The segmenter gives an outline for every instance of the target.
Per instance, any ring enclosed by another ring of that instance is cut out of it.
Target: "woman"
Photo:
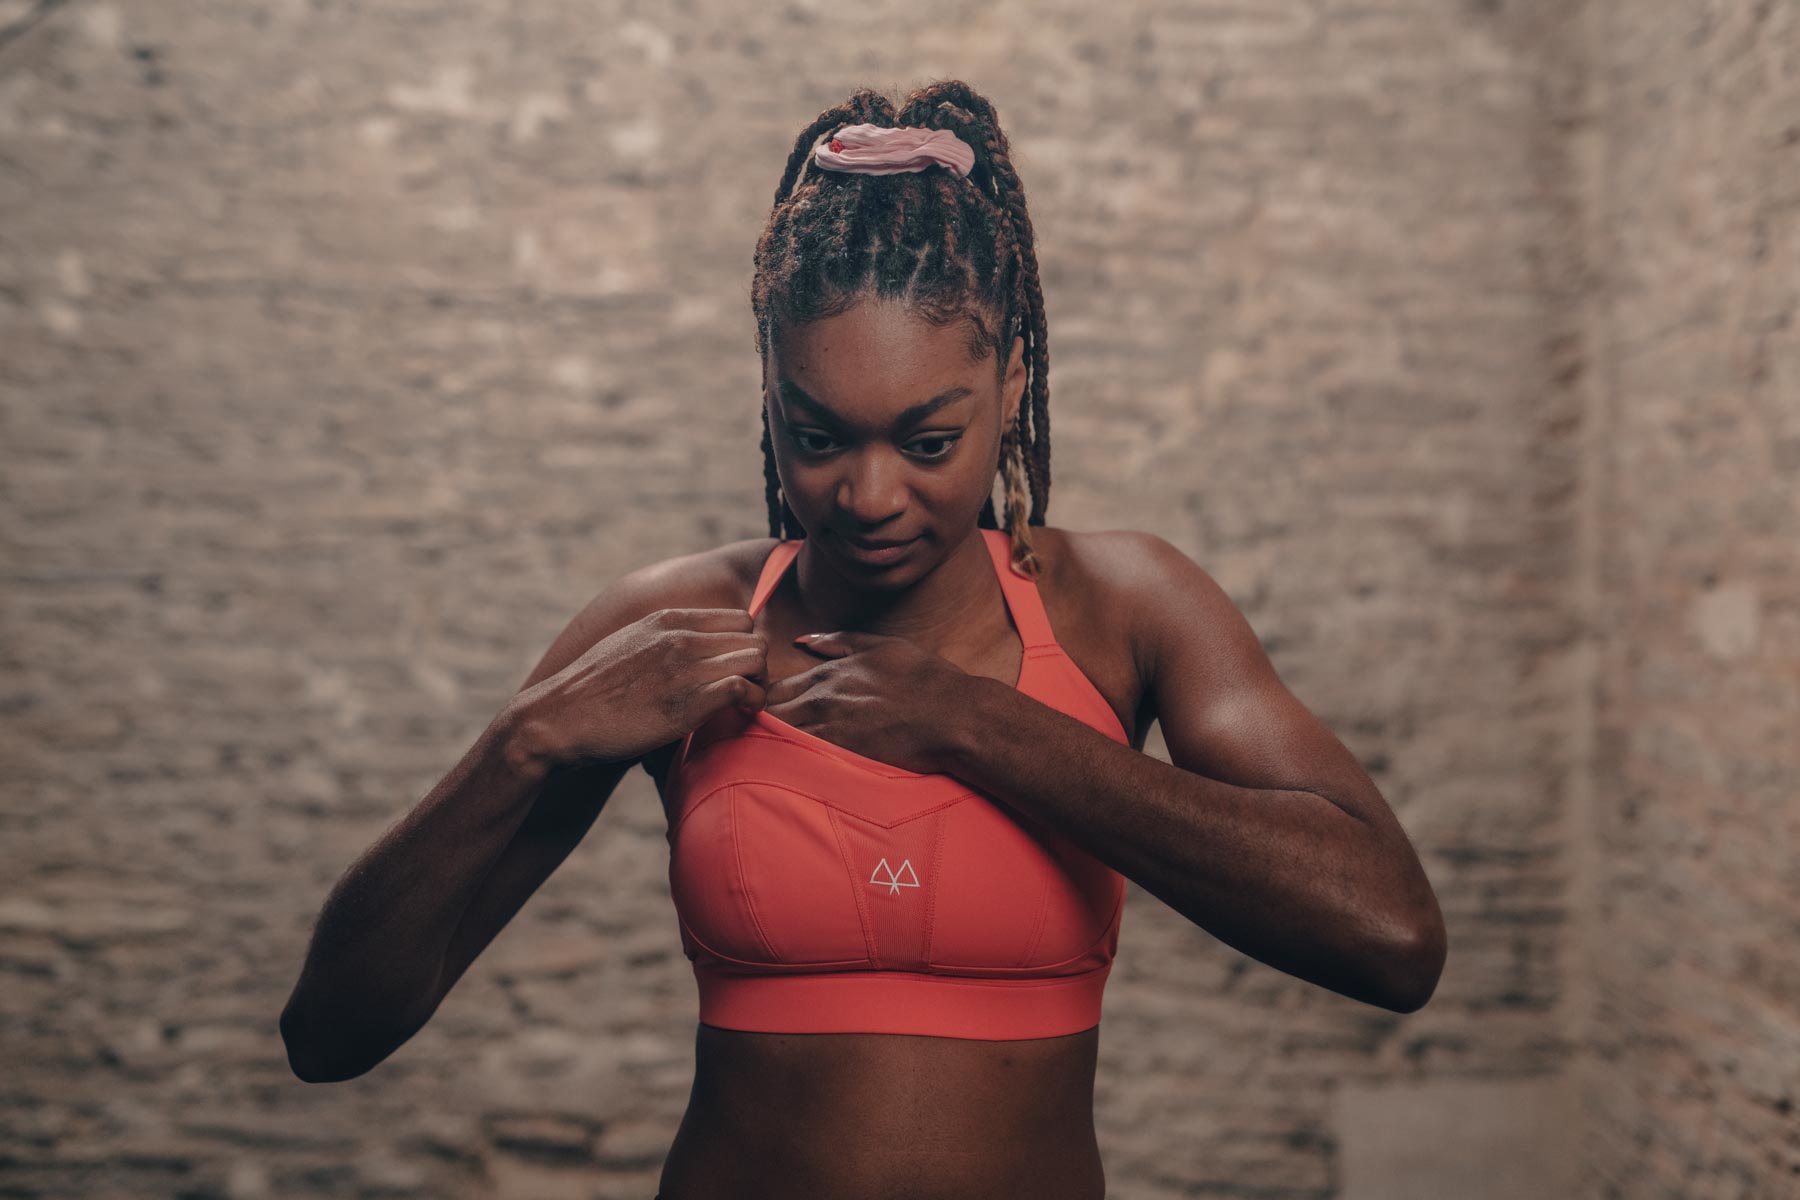
[[[1249,625],[1212,578],[1163,539],[1141,532],[1076,533],[1044,524],[1050,482],[1046,328],[1026,201],[992,105],[955,80],[914,91],[901,110],[866,88],[818,117],[798,136],[756,253],[753,304],[764,377],[764,450],[771,535],[631,571],[589,602],[456,769],[349,871],[328,900],[282,1026],[296,1073],[316,1081],[366,1072],[418,1029],[489,941],[578,843],[626,770],[641,762],[664,796],[681,937],[702,988],[695,1088],[659,1183],[663,1200],[914,1195],[1096,1200],[1106,1191],[1091,1118],[1100,995],[1116,944],[1126,877],[1244,954],[1343,994],[1404,1013],[1426,1002],[1446,953],[1440,909],[1404,832],[1355,758],[1279,682]],[[1173,764],[1140,753],[1151,722],[1160,720]],[[996,474],[1004,484],[1003,519],[991,501]]]

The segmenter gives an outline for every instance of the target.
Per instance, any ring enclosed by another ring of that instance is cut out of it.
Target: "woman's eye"
[[[924,449],[920,449],[920,456],[929,459],[935,459],[947,457],[959,439],[955,437],[924,437],[913,443],[914,447],[927,447],[936,446],[941,448],[934,451]]]
[[[936,436],[917,439],[909,446],[918,457],[928,460],[947,458],[960,438],[959,436]],[[810,454],[824,454],[835,448],[835,440],[824,434],[798,430],[790,432],[794,442],[802,452]]]

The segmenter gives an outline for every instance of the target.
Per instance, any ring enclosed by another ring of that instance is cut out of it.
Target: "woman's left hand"
[[[907,638],[859,631],[838,631],[796,638],[794,643],[828,659],[807,670],[778,680],[767,688],[763,709],[780,720],[865,757],[918,773],[940,773],[953,722],[960,720],[956,694],[972,677],[944,658],[926,651]]]

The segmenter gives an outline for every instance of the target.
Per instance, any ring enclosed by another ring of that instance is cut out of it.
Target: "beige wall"
[[[1591,432],[1583,450],[1592,503],[1583,516],[1584,620],[1597,635],[1579,721],[1592,749],[1591,783],[1574,810],[1593,869],[1574,950],[1592,1003],[1581,1071],[1595,1196],[1789,1197],[1800,1194],[1800,700],[1800,156],[1800,10],[1790,3],[1658,5],[1660,21],[1618,2],[1597,12],[1589,39],[1598,122],[1586,135],[1595,217],[1588,238],[1607,288],[1584,315],[1593,352]]]
[[[1057,526],[1152,529],[1184,548],[1237,598],[1287,682],[1361,757],[1413,837],[1450,920],[1451,958],[1433,1002],[1407,1017],[1351,1002],[1244,958],[1133,887],[1103,1028],[1096,1112],[1112,1196],[1776,1198],[1794,1184],[1800,1033],[1794,834],[1799,648],[1798,28],[1791,4],[1260,0],[1259,4],[788,6],[263,3],[64,6],[0,48],[0,650],[0,1020],[8,1100],[0,1140],[6,1185],[37,1196],[648,1196],[692,1082],[693,988],[668,899],[662,819],[648,779],[630,778],[585,841],[406,1048],[354,1083],[308,1087],[290,1076],[274,1025],[323,893],[351,859],[449,769],[577,607],[633,565],[765,531],[748,275],[751,248],[797,129],[850,89],[964,76],[998,104],[1030,196],[1049,315]]]

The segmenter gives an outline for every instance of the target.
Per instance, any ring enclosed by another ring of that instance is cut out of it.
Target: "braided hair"
[[[963,82],[949,79],[914,90],[897,112],[888,97],[870,88],[857,88],[845,102],[820,113],[797,137],[755,252],[752,300],[766,396],[769,348],[781,328],[843,313],[868,294],[903,300],[926,321],[941,327],[960,321],[968,330],[971,361],[993,350],[997,377],[1003,380],[1015,335],[1024,337],[1029,383],[1013,429],[1003,432],[997,469],[1002,479],[1013,562],[1030,575],[1040,572],[1028,529],[1044,524],[1051,479],[1044,306],[1025,196],[993,104]],[[824,133],[858,123],[952,131],[974,150],[975,162],[966,178],[938,168],[890,174],[842,173],[821,168],[810,156]],[[765,404],[762,437],[771,536],[785,539],[804,535],[781,490]],[[991,492],[977,522],[981,528],[999,528]]]

